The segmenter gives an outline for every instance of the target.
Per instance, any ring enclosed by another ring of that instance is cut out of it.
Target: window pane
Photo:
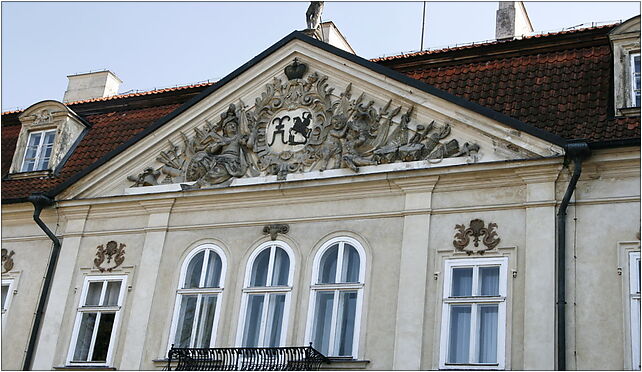
[[[359,255],[356,249],[352,246],[346,243],[344,245],[343,266],[341,276],[341,281],[348,283],[354,283],[359,282],[359,270],[360,260]]]
[[[254,287],[267,286],[267,276],[270,254],[271,249],[267,248],[262,251],[256,258],[253,264],[251,275],[250,286]]]
[[[243,346],[248,347],[258,347],[260,327],[262,313],[265,295],[248,295],[248,304],[245,319],[245,324],[243,342]]]
[[[268,316],[265,334],[266,338],[266,341],[263,346],[270,347],[276,347],[280,346],[280,343],[282,328],[286,295],[284,294],[273,294],[269,296],[269,301]]]
[[[452,268],[452,291],[451,296],[455,297],[460,296],[472,296],[472,282],[473,268]]]
[[[209,257],[208,266],[206,274],[205,282],[204,287],[208,288],[220,287],[220,279],[222,267],[222,263],[221,259],[218,254],[210,250],[209,253]]]
[[[109,281],[107,285],[105,296],[105,298],[103,302],[103,306],[114,306],[118,305],[118,298],[119,298],[121,282],[119,281]]]
[[[483,296],[499,296],[499,266],[492,267],[479,267],[479,294]]]
[[[469,305],[459,305],[450,307],[450,326],[449,333],[448,354],[447,363],[469,363],[470,324],[471,306]]]
[[[273,272],[271,286],[284,286],[288,285],[289,268],[290,264],[288,254],[282,248],[276,247]]]
[[[43,145],[48,146],[53,146],[53,144],[55,136],[55,131],[49,131],[45,133],[45,136],[44,140]]]
[[[26,172],[33,171],[35,167],[35,160],[31,159],[25,159],[25,161],[23,165],[22,172]]]
[[[634,70],[636,74],[639,74],[640,72],[640,55],[634,55],[633,59],[634,61]]]
[[[479,319],[478,324],[479,331],[477,344],[479,352],[478,355],[478,363],[497,363],[497,340],[498,318],[498,307],[497,303],[492,305],[478,305],[479,312],[478,317]]]
[[[216,295],[202,295],[201,304],[199,314],[199,319],[197,323],[197,332],[194,347],[201,348],[206,348],[210,347],[210,342],[212,334],[217,299]]]
[[[178,321],[174,343],[175,347],[184,348],[189,347],[196,306],[197,299],[197,295],[184,295],[180,296],[181,302]]]
[[[77,339],[73,360],[76,361],[88,361],[88,356],[89,348],[91,343],[91,339],[97,314],[95,313],[83,313]]]
[[[336,279],[336,269],[338,253],[338,249],[339,245],[335,244],[325,251],[320,261],[320,267],[319,274],[318,283],[335,283]]]
[[[88,290],[87,295],[85,301],[85,306],[98,306],[99,304],[102,288],[104,282],[100,281],[101,282],[89,282]]]
[[[115,313],[102,313],[100,319],[93,352],[92,361],[99,362],[105,362],[107,358],[107,353],[109,349],[110,340],[115,316]]]
[[[183,288],[199,288],[201,274],[205,251],[201,251],[192,258],[189,263],[187,268],[185,280]]]
[[[314,348],[318,350],[324,355],[328,355],[329,347],[331,324],[333,302],[334,292],[319,291],[316,295],[315,312],[313,320],[313,332],[312,339]]]
[[[357,291],[341,291],[339,295],[339,307],[337,317],[337,324],[335,350],[335,354],[339,356],[348,356],[352,355],[352,349],[354,337],[356,309],[357,295]]]
[[[1,290],[1,307],[4,311],[5,307],[5,301],[7,297],[9,288],[9,285],[2,285]]]

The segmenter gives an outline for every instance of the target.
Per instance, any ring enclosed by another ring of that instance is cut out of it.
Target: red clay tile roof
[[[614,118],[612,114],[612,58],[607,34],[614,26],[610,25],[581,30],[568,31],[516,40],[490,43],[377,59],[376,62],[441,89],[565,138],[570,139],[584,138],[590,141],[602,142],[621,139],[640,138],[640,117]],[[214,83],[199,84],[69,103],[69,107],[92,125],[85,136],[57,176],[17,180],[6,180],[21,125],[18,118],[21,111],[2,113],[2,144],[1,148],[2,194],[3,203],[19,201],[34,192],[48,191],[78,174],[113,150],[176,109]]]
[[[567,139],[586,139],[590,142],[640,138],[640,116],[614,118],[613,107],[612,56],[607,34],[615,25],[611,25],[541,36],[540,39],[556,40],[560,35],[591,33],[593,40],[588,43],[578,43],[578,38],[562,48],[551,46],[537,50],[522,50],[502,55],[496,48],[497,43],[492,43],[492,56],[484,55],[485,46],[481,45],[476,49],[467,46],[462,54],[461,49],[436,51],[432,53],[418,53],[378,60],[379,63],[452,94],[487,107]],[[513,44],[529,42],[526,40],[515,40]]]

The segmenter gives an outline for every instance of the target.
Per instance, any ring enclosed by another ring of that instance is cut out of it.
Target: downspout
[[[566,274],[566,211],[572,195],[582,171],[582,161],[590,156],[590,150],[586,142],[570,142],[565,147],[567,159],[572,160],[575,165],[572,176],[567,187],[565,194],[561,202],[557,215],[557,302],[556,300],[557,312],[556,322],[557,328],[557,370],[566,370],[566,316],[565,312],[566,298],[566,290],[565,286]]]
[[[23,370],[30,370],[35,349],[38,338],[44,312],[47,304],[52,281],[54,274],[61,246],[60,240],[55,235],[40,218],[40,214],[43,209],[54,204],[54,200],[44,194],[32,194],[27,198],[34,206],[34,211],[33,218],[36,223],[53,242],[53,247],[49,261],[46,274],[35,315],[33,326],[31,332],[23,366]]]

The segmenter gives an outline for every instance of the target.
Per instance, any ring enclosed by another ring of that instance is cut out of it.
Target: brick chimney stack
[[[511,39],[517,37],[533,32],[533,28],[524,5],[522,1],[499,1],[499,8],[496,13],[496,40],[502,40]]]

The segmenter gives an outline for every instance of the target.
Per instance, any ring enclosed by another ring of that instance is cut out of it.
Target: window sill
[[[7,180],[13,180],[33,178],[46,177],[50,177],[52,174],[52,170],[48,169],[44,170],[34,171],[28,172],[24,172],[12,173],[8,174],[5,178]]]
[[[100,370],[102,371],[117,370],[115,367],[91,365],[67,365],[65,366],[53,367],[53,370]]]
[[[320,369],[325,370],[331,370],[354,369],[365,369],[370,362],[369,360],[359,360],[350,358],[334,357],[328,357],[331,363],[325,363],[321,365]]]
[[[627,107],[625,108],[621,108],[617,109],[619,116],[629,117],[627,116],[640,116],[641,114],[641,108],[639,107]]]

